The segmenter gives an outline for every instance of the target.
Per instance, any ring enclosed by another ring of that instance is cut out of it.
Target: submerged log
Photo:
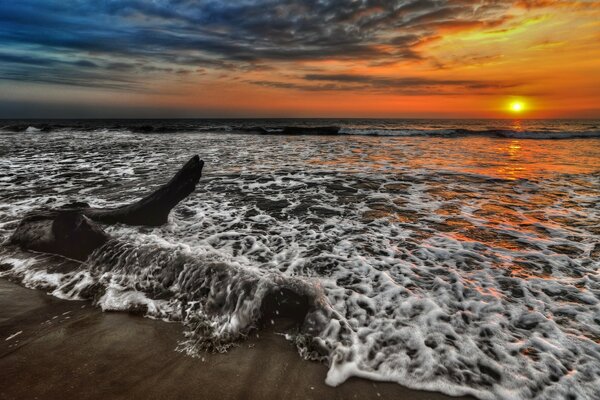
[[[23,249],[55,254],[83,261],[96,249],[105,243],[111,238],[94,221],[107,224],[121,223],[129,225],[136,225],[157,226],[167,222],[170,211],[182,200],[192,193],[201,176],[203,161],[196,155],[185,164],[182,168],[168,183],[142,199],[130,205],[112,209],[89,208],[86,204],[72,205],[65,209],[34,211],[23,218],[7,243],[18,246]]]
[[[311,309],[311,300],[308,295],[285,287],[275,287],[270,290],[262,300],[260,311],[261,316],[260,325],[268,324],[273,321],[282,318],[288,319],[300,325],[305,321],[307,315]]]

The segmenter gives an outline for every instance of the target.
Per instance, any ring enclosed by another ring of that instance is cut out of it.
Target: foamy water
[[[0,134],[0,234],[6,239],[25,211],[82,200],[97,206],[127,203],[166,181],[195,152],[207,163],[197,190],[174,210],[167,225],[159,228],[106,227],[115,239],[81,265],[7,249],[2,250],[1,274],[68,299],[91,299],[105,310],[140,310],[150,317],[182,321],[188,329],[178,348],[193,355],[205,349],[222,351],[254,326],[263,296],[274,287],[288,287],[311,296],[318,305],[308,317],[315,325],[309,335],[290,335],[304,357],[323,359],[331,366],[325,381],[335,386],[351,376],[394,381],[413,388],[436,390],[451,394],[472,394],[483,399],[600,398],[600,140],[594,137],[541,139],[488,135],[398,135],[278,136],[205,131],[162,134],[137,134],[125,129],[36,131]]]

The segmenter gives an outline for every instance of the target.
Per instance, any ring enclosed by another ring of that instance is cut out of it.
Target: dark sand
[[[119,313],[103,313],[86,302],[62,301],[35,290],[29,290],[0,278],[0,399],[287,399],[384,399],[439,400],[452,398],[440,394],[411,390],[392,383],[381,383],[353,378],[335,389],[324,384],[327,366],[302,360],[292,345],[272,332],[261,332],[258,338],[252,338],[225,354],[206,354],[204,359],[188,357],[175,351],[177,340],[182,337],[180,325]],[[11,339],[5,340],[19,331],[23,332]]]

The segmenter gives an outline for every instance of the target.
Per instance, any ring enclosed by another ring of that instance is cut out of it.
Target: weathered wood
[[[102,209],[92,208],[80,210],[84,215],[95,221],[108,224],[120,223],[132,225],[159,226],[167,222],[170,211],[182,200],[194,191],[197,184],[199,181],[204,163],[197,154],[189,160],[182,168],[168,183],[137,202],[123,207],[112,209]]]
[[[9,240],[9,244],[19,245],[23,249],[55,254],[82,261],[86,259],[95,249],[107,242],[110,238],[101,227],[77,211],[63,210],[43,211],[32,213],[24,217]]]
[[[168,183],[142,199],[130,205],[112,209],[104,209],[90,208],[85,204],[73,204],[62,209],[34,211],[24,217],[7,243],[29,250],[55,254],[83,261],[96,249],[105,243],[111,238],[94,221],[107,224],[121,223],[129,225],[136,225],[157,226],[167,222],[170,211],[182,200],[192,193],[201,176],[202,169],[204,164],[197,155],[191,158]]]

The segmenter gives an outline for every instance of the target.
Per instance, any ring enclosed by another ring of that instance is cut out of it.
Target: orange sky
[[[344,116],[350,115],[377,116],[427,115],[481,117],[507,117],[507,106],[513,98],[522,98],[528,106],[523,116],[536,118],[547,118],[577,116],[600,117],[600,8],[563,10],[553,7],[533,10],[513,8],[511,19],[504,24],[492,27],[465,27],[440,32],[441,37],[418,48],[424,60],[400,61],[391,65],[373,66],[372,60],[326,61],[285,63],[276,66],[275,71],[255,72],[250,74],[227,76],[216,80],[200,79],[216,97],[208,99],[196,95],[197,86],[182,81],[180,95],[162,104],[173,102],[187,106],[219,106],[246,110],[250,112],[267,110],[277,114],[296,114],[306,116],[317,114]],[[400,79],[406,75],[443,80],[476,80],[498,82],[498,88],[471,89],[439,87],[439,94],[417,95],[394,94],[388,87],[345,91],[336,90],[310,91],[264,87],[260,88],[238,81],[243,80],[274,80],[302,85],[302,80],[295,77],[313,69],[333,74],[354,74]]]
[[[10,63],[18,56],[37,54],[47,57],[62,57],[60,63],[85,66],[85,60],[98,67],[98,72],[90,78],[99,80],[98,86],[81,79],[68,82],[69,74],[59,80],[51,74],[64,74],[64,70],[35,68],[27,77],[0,80],[0,102],[35,103],[39,108],[46,104],[95,108],[99,107],[131,109],[131,116],[136,116],[136,110],[162,110],[162,115],[182,116],[365,117],[509,117],[508,104],[517,100],[525,104],[524,118],[600,117],[600,1],[500,1],[502,8],[489,1],[444,1],[448,9],[428,12],[387,14],[384,21],[382,7],[364,7],[342,21],[346,30],[354,24],[364,30],[365,42],[355,41],[350,48],[360,47],[356,55],[335,51],[335,44],[316,49],[309,57],[301,55],[309,42],[291,36],[290,57],[285,56],[286,47],[254,26],[250,27],[258,43],[242,56],[229,49],[206,51],[202,43],[193,48],[172,49],[168,59],[158,57],[158,53],[124,54],[115,51],[74,48],[61,52],[60,46],[35,43],[20,43],[0,48],[0,55],[11,53]],[[212,36],[225,33],[234,38],[233,23],[224,20],[218,24],[205,26]],[[136,60],[135,68],[102,70],[102,65],[115,65]],[[134,24],[141,18],[139,13],[122,15],[119,23]],[[191,56],[210,59],[176,64],[170,60]],[[376,31],[366,29],[373,20],[380,21]],[[405,27],[398,23],[399,18],[412,19]],[[286,9],[278,14],[283,21],[291,11]],[[153,65],[143,73],[139,65]],[[92,48],[95,36],[85,45]],[[292,26],[292,36],[301,34]],[[448,11],[459,8],[461,13]]]

